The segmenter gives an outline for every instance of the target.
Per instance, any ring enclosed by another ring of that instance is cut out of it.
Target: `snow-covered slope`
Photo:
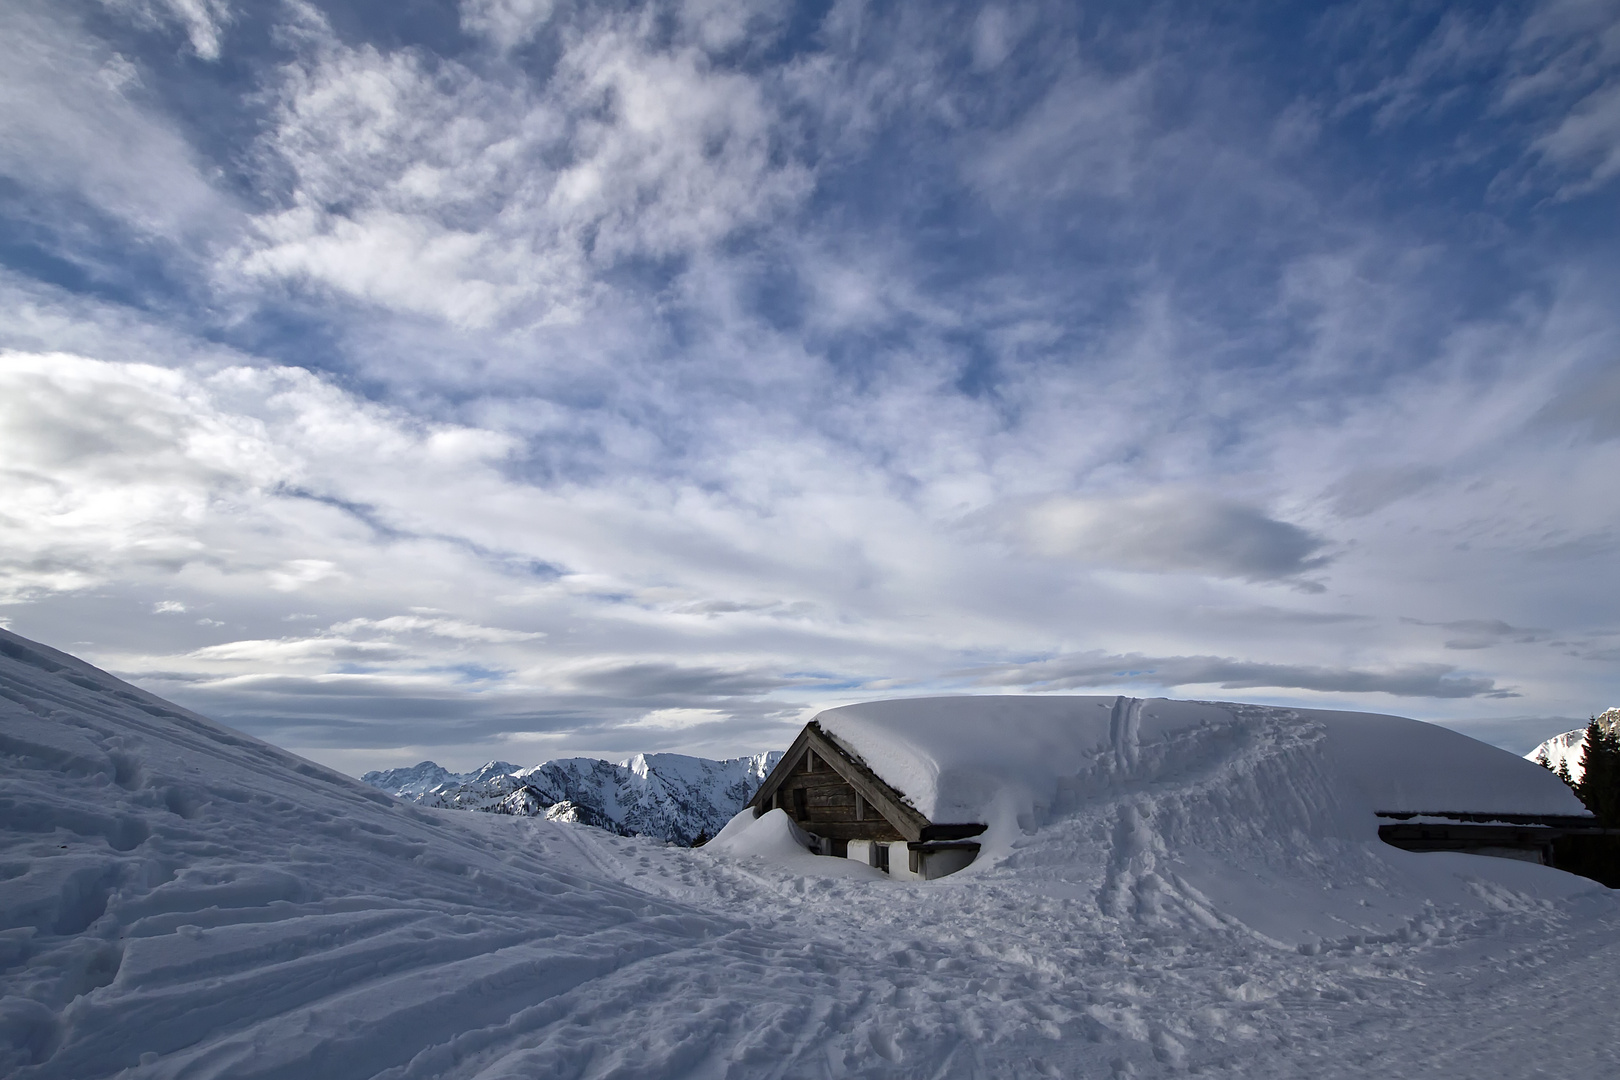
[[[645,894],[577,857],[550,857],[578,827],[552,826],[555,835],[518,834],[509,819],[421,809],[161,700],[64,654],[0,632],[0,1075],[81,1080],[104,1076],[361,1077],[409,1067],[411,1075],[439,1075],[463,1058],[572,1014],[569,996],[585,985],[612,986],[624,971],[733,933],[738,923]]]
[[[1537,745],[1525,758],[1556,772],[1562,766],[1573,783],[1579,783],[1585,773],[1582,763],[1585,747],[1585,728],[1580,728],[1554,736]]]
[[[1342,790],[1321,728],[1268,709],[1240,724],[1193,729],[1120,743],[1111,785],[1064,788],[993,858],[937,883],[899,884],[862,865],[795,852],[783,815],[762,817],[756,841],[693,849],[535,818],[449,812],[406,803],[169,704],[62,654],[0,631],[0,1074],[22,1080],[344,1078],[837,1077],[1215,1076],[1272,1079],[1305,1077],[1608,1077],[1618,1074],[1613,1025],[1589,1006],[1620,995],[1620,903],[1594,883],[1510,860],[1404,853],[1339,829]]]
[[[625,835],[646,835],[689,845],[701,838],[713,837],[747,802],[782,755],[779,750],[719,761],[676,754],[639,754],[617,764],[590,758],[556,759],[525,769],[494,760],[473,773],[453,774],[430,761],[413,767],[365,773],[362,782],[420,805],[585,822]]]
[[[1582,779],[1584,772],[1582,761],[1585,749],[1585,726],[1552,737],[1539,744],[1524,756],[1528,760],[1544,764],[1555,772],[1562,766],[1566,769],[1571,781],[1577,783]],[[1600,725],[1610,731],[1620,730],[1620,706],[1605,711],[1596,718]]]

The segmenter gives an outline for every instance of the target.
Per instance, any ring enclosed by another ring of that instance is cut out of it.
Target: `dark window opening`
[[[803,788],[798,788],[793,791],[794,818],[802,821],[808,820],[807,803],[807,791]]]
[[[876,843],[873,847],[875,867],[885,873],[890,873],[890,849],[888,844]]]

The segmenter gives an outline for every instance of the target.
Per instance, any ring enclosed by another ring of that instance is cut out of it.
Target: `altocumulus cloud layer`
[[[0,614],[14,630],[74,651],[182,702],[342,768],[662,749],[724,754],[780,744],[805,710],[854,699],[945,691],[1119,691],[1368,708],[1438,719],[1518,747],[1620,699],[1620,329],[1615,202],[1620,176],[1620,12],[1613,3],[1255,5],[1212,14],[1201,4],[591,3],[503,0],[410,4],[153,0],[17,0],[0,12]]]

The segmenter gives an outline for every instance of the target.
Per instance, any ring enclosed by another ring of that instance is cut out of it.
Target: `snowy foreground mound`
[[[1377,843],[1349,773],[1338,770],[1333,722],[1225,706],[1233,719],[1158,731],[1144,703],[1134,739],[1111,740],[1080,766],[1086,780],[985,797],[1007,808],[1001,852],[937,883],[897,883],[866,867],[796,852],[781,813],[740,824],[721,850],[685,849],[566,823],[419,808],[203,719],[66,656],[0,631],[0,1074],[19,1078],[809,1077],[1244,1076],[1608,1077],[1618,1074],[1609,1009],[1620,983],[1620,903],[1595,883],[1511,860],[1406,853]]]
[[[638,754],[618,764],[594,758],[556,759],[526,769],[494,760],[473,773],[455,774],[428,760],[412,767],[370,772],[360,777],[365,784],[420,805],[543,818],[595,825],[623,835],[650,836],[686,845],[712,836],[749,801],[781,756],[780,750],[740,758],[713,760],[678,754]]]

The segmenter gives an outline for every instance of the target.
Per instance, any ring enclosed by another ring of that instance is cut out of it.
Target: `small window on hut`
[[[890,873],[890,845],[883,843],[875,843],[873,847],[873,866],[885,873]]]
[[[793,801],[793,816],[799,820],[808,820],[807,805],[807,791],[803,788],[793,789],[792,797]]]

